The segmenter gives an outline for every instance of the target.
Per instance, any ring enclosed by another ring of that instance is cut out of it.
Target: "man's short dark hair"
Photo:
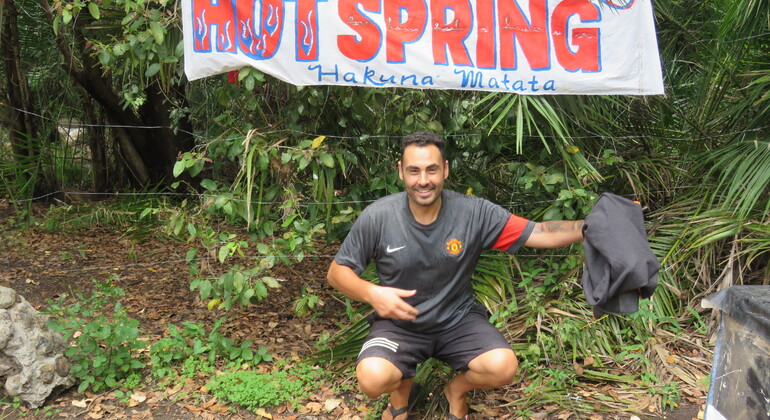
[[[424,131],[420,131],[405,136],[402,138],[400,151],[402,158],[405,150],[408,146],[413,145],[420,147],[424,147],[430,145],[436,146],[440,152],[443,160],[445,160],[444,151],[445,141],[443,137],[435,133]]]

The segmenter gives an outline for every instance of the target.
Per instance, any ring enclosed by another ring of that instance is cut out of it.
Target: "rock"
[[[74,385],[76,381],[69,373],[70,364],[64,355],[67,346],[61,336],[46,326],[47,317],[38,313],[23,297],[10,288],[0,286],[0,378],[5,378],[5,389],[9,396],[19,398],[33,408],[41,407],[49,396]]]
[[[15,303],[16,299],[16,292],[12,289],[6,287],[0,286],[0,309],[7,309]]]

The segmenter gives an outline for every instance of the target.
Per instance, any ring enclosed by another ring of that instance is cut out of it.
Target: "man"
[[[496,328],[489,323],[485,309],[476,303],[471,283],[471,277],[482,250],[493,248],[513,253],[523,245],[538,248],[550,248],[568,245],[582,240],[582,221],[557,221],[536,223],[514,215],[489,201],[442,189],[449,174],[448,162],[444,156],[444,141],[441,136],[425,131],[403,137],[398,171],[406,191],[385,197],[368,206],[358,218],[331,265],[327,277],[331,285],[350,298],[369,303],[377,313],[370,334],[362,347],[356,368],[360,390],[373,399],[389,392],[390,404],[383,414],[383,419],[407,419],[409,395],[417,364],[433,356],[460,371],[443,390],[449,404],[448,419],[468,418],[467,391],[499,387],[511,382],[518,368],[518,361],[510,345]],[[376,285],[358,277],[372,259],[376,262],[380,284]]]

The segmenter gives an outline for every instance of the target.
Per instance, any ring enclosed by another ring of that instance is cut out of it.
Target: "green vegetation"
[[[71,303],[65,303],[66,296],[49,304],[48,313],[52,318],[48,325],[62,334],[71,345],[65,353],[72,365],[71,374],[79,380],[78,392],[89,390],[96,392],[121,388],[115,392],[129,391],[139,387],[148,368],[154,378],[170,381],[194,377],[201,373],[212,375],[216,369],[230,370],[272,361],[272,356],[264,346],[254,349],[251,341],[236,342],[219,332],[225,318],[218,319],[209,333],[202,324],[185,322],[181,329],[172,324],[167,325],[169,334],[150,344],[139,327],[139,322],[127,316],[119,300],[125,294],[122,289],[114,286],[115,277],[103,282],[95,282],[96,290],[89,296],[77,295]],[[105,313],[104,308],[114,305],[112,313]]]
[[[136,351],[145,346],[139,339],[140,333],[137,321],[129,318],[125,313],[120,302],[115,302],[113,312],[105,314],[101,311],[112,299],[123,295],[123,291],[112,286],[112,280],[104,283],[96,283],[97,291],[90,297],[80,296],[70,305],[63,304],[61,300],[50,305],[49,314],[55,316],[55,321],[49,321],[49,326],[56,331],[61,333],[67,341],[73,340],[73,344],[65,353],[72,365],[71,374],[80,381],[78,391],[82,392],[88,389],[95,392],[127,385],[132,377],[141,371],[146,366],[139,358],[135,357]]]
[[[21,70],[19,81],[0,68],[2,98],[24,98],[25,103],[4,103],[0,140],[0,198],[9,200],[15,213],[1,227],[71,231],[96,226],[120,227],[134,243],[156,236],[188,244],[189,283],[210,309],[227,310],[260,303],[268,294],[283,292],[275,268],[316,257],[319,249],[344,237],[358,214],[370,201],[400,189],[395,170],[399,136],[418,130],[437,131],[448,138],[451,173],[448,188],[488,198],[520,215],[537,220],[584,218],[602,190],[639,200],[644,205],[650,244],[663,265],[656,294],[634,316],[594,320],[580,290],[581,248],[539,252],[524,250],[515,257],[485,253],[474,279],[474,288],[496,324],[508,335],[521,360],[522,381],[529,381],[523,399],[512,403],[524,413],[534,404],[549,403],[590,411],[583,400],[567,398],[575,381],[613,382],[650,393],[659,407],[672,407],[682,399],[679,379],[665,369],[661,346],[710,353],[704,337],[714,324],[697,302],[711,291],[734,284],[759,284],[770,275],[770,65],[770,4],[751,0],[655,1],[656,27],[666,83],[665,97],[532,97],[474,92],[291,86],[253,69],[241,69],[234,85],[223,75],[193,82],[183,79],[178,6],[164,0],[95,2],[90,0],[40,2],[0,1],[0,19],[15,15],[18,36],[4,59]],[[64,319],[58,327],[77,344],[71,351],[83,389],[129,388],[148,368],[157,380],[170,380],[187,372],[271,361],[269,354],[246,343],[236,343],[199,325],[168,326],[168,333],[155,343],[141,342],[141,326],[126,316],[112,288],[95,297],[78,296],[76,304],[52,303],[52,312]],[[317,362],[343,362],[330,367],[344,375],[365,334],[368,308],[344,300],[349,323],[318,344]],[[293,307],[299,316],[315,316],[320,293],[307,283]],[[38,197],[58,200],[42,218],[31,211]],[[428,363],[421,372],[434,383],[449,374]],[[75,249],[58,256],[65,262],[86,250]],[[707,385],[697,372],[685,372],[701,388]],[[87,190],[85,195],[63,192],[70,189]],[[27,121],[23,128],[5,121]]]
[[[293,402],[295,409],[299,407],[300,402],[308,398],[319,386],[320,380],[324,378],[324,372],[317,367],[301,363],[285,366],[281,362],[277,365],[275,369],[267,373],[261,373],[253,370],[229,372],[214,376],[208,384],[209,389],[216,397],[245,407],[250,410],[255,411],[259,408],[272,408],[288,402]]]

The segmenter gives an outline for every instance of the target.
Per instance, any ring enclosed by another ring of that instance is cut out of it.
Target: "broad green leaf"
[[[273,288],[280,288],[280,284],[279,283],[275,278],[267,276],[263,277],[262,276],[262,280],[268,287]]]
[[[262,299],[266,297],[267,297],[268,293],[264,283],[258,280],[255,284],[255,293],[258,299]]]
[[[100,12],[99,8],[97,4],[91,1],[88,5],[88,10],[92,17],[96,20],[100,19]]]
[[[82,381],[79,386],[78,388],[78,392],[81,393],[82,393],[87,389],[90,384],[90,382],[86,381]]]
[[[118,43],[114,45],[112,50],[114,55],[118,56],[122,56],[126,52],[128,51],[130,47],[127,44],[123,43]]]
[[[202,300],[207,300],[209,297],[211,293],[212,286],[209,280],[202,280],[199,284],[199,289],[200,295]]]
[[[204,162],[202,160],[200,161],[196,161],[196,162],[189,170],[190,175],[193,177],[197,176],[202,170],[204,166]]]
[[[320,155],[320,159],[322,163],[326,166],[330,168],[334,168],[334,160],[332,155],[330,154],[325,153]]]
[[[145,76],[149,78],[157,74],[161,67],[162,66],[158,63],[154,63],[149,66],[145,72]]]
[[[219,248],[218,257],[220,263],[224,263],[225,260],[229,254],[229,249],[226,245]]]
[[[254,89],[255,85],[255,80],[253,77],[249,77],[245,79],[244,86],[246,90],[251,91]]]
[[[250,303],[250,299],[254,296],[255,292],[253,289],[247,289],[240,295],[241,301],[241,305],[245,306],[249,304]]]
[[[106,49],[104,49],[99,52],[98,57],[99,61],[103,66],[107,66],[109,63],[111,56],[110,52]]]
[[[164,35],[164,29],[160,22],[156,21],[152,21],[150,24],[150,30],[157,44],[161,44],[163,43]]]
[[[269,157],[266,153],[262,152],[258,155],[259,169],[263,171],[267,170],[267,169],[269,165]]]
[[[172,173],[174,177],[179,177],[181,174],[186,168],[185,162],[182,160],[175,162]]]
[[[233,276],[233,283],[232,281],[233,290],[234,290],[236,294],[240,294],[243,290],[243,288],[246,282],[245,281],[245,276],[240,273],[235,273],[237,274]]]
[[[205,188],[206,190],[213,191],[217,189],[217,185],[216,184],[213,180],[209,179],[204,179],[200,182],[201,187]]]
[[[55,35],[57,35],[59,34],[58,30],[62,20],[62,16],[60,15],[58,15],[54,18],[53,23],[53,30]]]

